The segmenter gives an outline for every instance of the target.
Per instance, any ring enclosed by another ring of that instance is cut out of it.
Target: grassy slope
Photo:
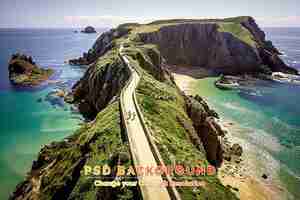
[[[219,29],[220,32],[226,32],[230,33],[234,36],[242,41],[243,41],[253,47],[255,47],[256,42],[255,42],[251,33],[245,28],[241,25],[242,24],[231,22],[227,22],[229,23],[219,23],[220,28]]]
[[[189,139],[189,135],[179,122],[178,118],[182,119],[191,125],[191,121],[186,114],[184,107],[184,101],[183,97],[179,92],[176,86],[168,79],[163,82],[157,81],[149,72],[149,67],[141,65],[141,60],[135,60],[135,53],[142,53],[147,60],[147,56],[144,49],[156,47],[149,45],[138,48],[130,48],[128,54],[132,56],[131,63],[137,68],[143,72],[143,76],[137,90],[137,94],[138,100],[147,121],[149,128],[153,131],[155,140],[164,160],[165,164],[169,165],[174,163],[181,164],[188,166],[198,166],[201,160],[201,166],[206,166],[208,163],[205,157],[205,153],[196,148]],[[194,193],[190,187],[180,188],[179,190],[184,200],[197,199],[227,199],[237,199],[230,189],[222,185],[216,176],[201,176],[192,178],[195,179],[206,181],[206,187],[199,188]],[[191,180],[192,177],[175,177],[179,180]],[[147,71],[143,69],[148,69]]]
[[[125,155],[130,158],[129,148],[120,127],[121,123],[120,118],[119,102],[115,102],[107,107],[101,112],[97,116],[96,121],[82,133],[80,135],[78,139],[82,145],[90,140],[94,141],[89,144],[91,150],[86,165],[92,166],[109,164],[112,168],[117,165],[115,159],[121,154]],[[106,191],[102,188],[96,188],[93,184],[90,178],[83,175],[81,175],[71,195],[71,198],[82,199],[96,199],[96,196],[102,196],[109,192],[112,199],[132,199],[134,193],[136,193],[137,188],[116,188],[114,189],[110,188]],[[132,164],[132,162],[129,158],[123,165],[127,166]]]

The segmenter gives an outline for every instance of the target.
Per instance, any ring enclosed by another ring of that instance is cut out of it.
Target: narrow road
[[[120,55],[125,63],[131,71],[131,77],[128,84],[123,90],[121,96],[121,102],[122,114],[125,120],[125,125],[127,132],[130,147],[132,155],[135,168],[137,169],[138,166],[147,167],[153,167],[154,169],[158,166],[150,147],[148,140],[146,136],[140,119],[137,114],[137,110],[133,99],[133,95],[138,84],[140,80],[140,78],[138,74],[135,70],[130,64],[126,56],[122,51],[123,49],[123,44],[120,49]],[[139,184],[143,198],[145,200],[169,200],[171,199],[167,190],[166,187],[162,186],[162,182],[163,180],[161,176],[153,174],[154,175],[140,176],[139,179]]]

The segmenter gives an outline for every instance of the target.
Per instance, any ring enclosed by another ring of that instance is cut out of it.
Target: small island
[[[9,72],[9,78],[11,82],[15,85],[28,86],[34,86],[38,85],[44,81],[49,79],[49,77],[55,72],[51,69],[44,69],[40,67],[34,62],[32,57],[31,56],[27,56],[23,54],[20,54],[16,53],[18,54],[13,54],[9,62],[8,70]]]
[[[85,29],[80,32],[83,33],[89,33],[87,34],[93,33],[97,33],[97,32],[94,27],[90,26],[88,26],[84,28]]]

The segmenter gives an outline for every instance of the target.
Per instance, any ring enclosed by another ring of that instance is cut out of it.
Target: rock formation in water
[[[90,26],[85,27],[81,32],[84,33],[89,33],[87,34],[92,33],[97,33],[97,32],[94,27]]]
[[[27,86],[32,86],[37,85],[48,79],[53,74],[53,70],[51,69],[43,69],[36,65],[31,56],[29,56],[18,54],[13,54],[9,62],[8,70],[9,72],[9,78],[12,83],[16,85]]]

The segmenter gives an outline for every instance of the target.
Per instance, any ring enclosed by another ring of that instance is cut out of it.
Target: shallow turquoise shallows
[[[195,92],[206,98],[211,106],[220,114],[222,118],[237,122],[243,131],[241,136],[249,142],[261,149],[268,152],[273,158],[279,162],[279,169],[278,174],[281,180],[295,197],[295,199],[300,199],[300,122],[300,85],[283,84],[265,81],[260,81],[256,84],[233,91],[224,91],[217,89],[214,85],[215,78],[208,78],[197,81]],[[282,57],[286,63],[300,70],[300,28],[265,28],[268,39],[272,40],[275,45],[283,53]],[[263,162],[265,158],[260,158]],[[269,168],[270,172],[273,169]]]
[[[48,144],[54,141],[59,141],[73,133],[78,128],[81,121],[81,116],[73,111],[69,105],[64,104],[61,99],[50,98],[51,101],[46,101],[46,96],[51,92],[59,88],[70,88],[81,77],[85,70],[85,67],[69,66],[65,61],[79,56],[90,48],[96,39],[98,34],[75,34],[72,29],[0,29],[0,135],[0,200],[8,199],[9,194],[13,191],[16,185],[24,179],[25,175],[30,169],[33,161],[37,158],[37,154],[43,145]],[[11,54],[16,52],[25,53],[32,56],[37,63],[44,67],[49,67],[55,69],[55,74],[52,79],[60,82],[30,90],[13,87],[8,80],[7,64]]]
[[[239,135],[252,144],[270,153],[276,160],[280,161],[280,176],[283,176],[282,180],[289,188],[294,195],[300,195],[296,188],[300,185],[300,180],[298,179],[300,172],[300,107],[297,105],[300,101],[300,86],[296,86],[281,84],[266,82],[262,81],[256,85],[233,91],[224,91],[217,89],[214,85],[215,78],[208,78],[197,81],[196,92],[205,98],[214,109],[220,114],[221,118],[237,122],[241,128],[243,135]],[[256,160],[263,160],[263,157]]]

